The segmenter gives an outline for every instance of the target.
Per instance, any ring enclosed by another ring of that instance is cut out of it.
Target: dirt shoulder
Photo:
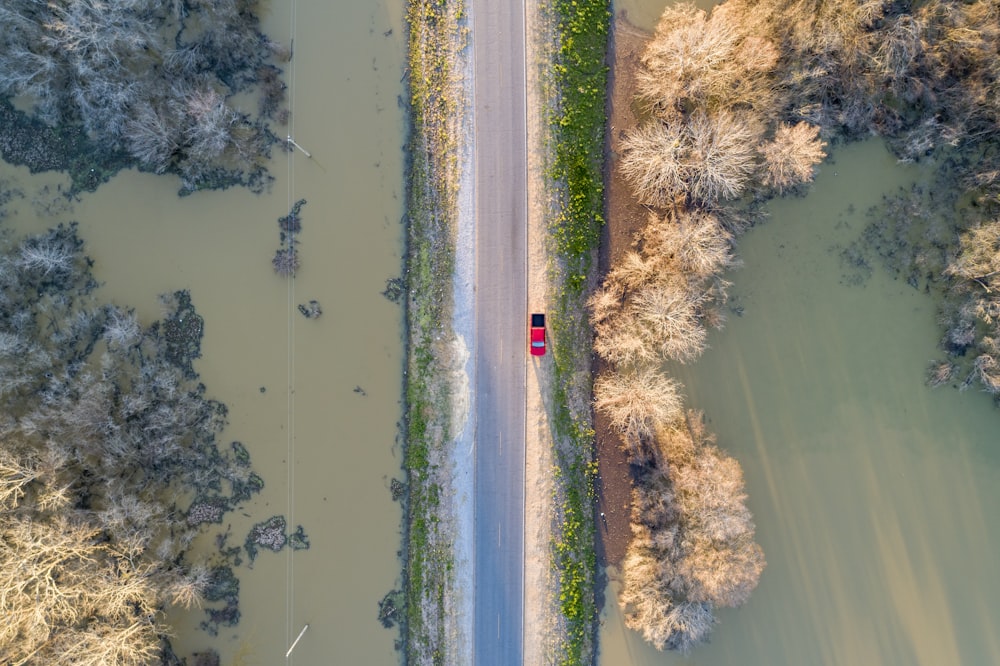
[[[630,24],[623,12],[612,22],[611,71],[609,82],[608,115],[609,119],[608,152],[605,169],[606,223],[599,256],[599,268],[602,276],[614,261],[633,246],[635,235],[645,222],[648,214],[645,208],[637,203],[617,168],[620,145],[623,138],[637,124],[632,104],[635,96],[635,76],[639,67],[642,51],[652,34]],[[624,557],[631,536],[630,519],[632,476],[627,457],[620,447],[620,439],[608,426],[607,419],[595,413],[595,423],[598,469],[597,488],[599,518],[597,526],[598,561],[601,566],[618,565]],[[604,369],[598,363],[595,374]]]
[[[553,663],[559,632],[558,584],[552,560],[553,518],[556,514],[553,477],[554,462],[551,430],[542,396],[551,395],[550,356],[530,357],[526,379],[525,517],[524,592],[524,664]],[[548,268],[550,260],[546,238],[553,207],[545,181],[545,173],[551,158],[546,151],[552,144],[549,128],[544,116],[546,73],[552,62],[553,26],[543,18],[538,0],[525,0],[526,92],[528,151],[528,310],[534,312],[545,312],[548,299]]]

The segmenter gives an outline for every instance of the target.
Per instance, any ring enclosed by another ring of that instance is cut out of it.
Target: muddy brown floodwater
[[[205,320],[203,357],[194,364],[211,396],[228,404],[231,422],[222,437],[243,442],[266,485],[262,493],[229,517],[232,545],[241,545],[252,524],[278,514],[288,517],[290,528],[302,524],[312,544],[308,551],[261,552],[252,569],[240,566],[242,621],[213,638],[198,628],[203,611],[171,612],[180,655],[213,646],[221,652],[223,664],[278,664],[305,623],[311,626],[293,653],[292,664],[394,664],[400,661],[393,644],[397,634],[379,625],[377,603],[388,590],[400,587],[400,506],[390,500],[390,479],[401,476],[396,424],[401,415],[401,308],[380,295],[388,278],[400,276],[402,244],[404,111],[398,106],[404,55],[403,2],[372,0],[344,3],[299,3],[277,0],[266,4],[265,33],[279,41],[294,39],[295,58],[285,71],[292,103],[293,138],[314,156],[276,151],[270,167],[277,180],[263,197],[238,189],[177,198],[177,179],[125,172],[66,210],[39,187],[64,181],[54,176],[31,176],[23,169],[1,166],[28,195],[12,204],[11,224],[22,230],[40,229],[63,220],[78,220],[104,298],[135,307],[146,324],[160,315],[156,294],[185,288]],[[270,261],[279,244],[277,220],[301,197],[309,201],[302,210],[301,268],[294,282],[276,276]],[[316,299],[324,315],[306,320],[296,306]],[[214,547],[211,536],[195,545],[206,554]]]
[[[839,251],[858,236],[867,221],[865,213],[880,197],[921,176],[915,168],[897,166],[878,140],[833,149],[808,197],[772,202],[770,220],[742,237],[738,251],[746,266],[732,274],[734,306],[743,307],[742,316],[731,315],[725,330],[709,335],[710,348],[694,365],[673,369],[685,385],[690,405],[703,410],[721,446],[740,461],[768,566],[748,604],[738,610],[723,610],[710,642],[686,656],[658,653],[625,627],[616,603],[618,583],[610,583],[600,634],[602,666],[646,666],[669,664],[772,666],[776,664],[913,666],[1000,663],[1000,646],[994,628],[1000,624],[1000,578],[995,575],[996,552],[1000,551],[1000,414],[984,393],[924,386],[924,369],[939,353],[934,300],[877,268],[863,285],[850,284]]]

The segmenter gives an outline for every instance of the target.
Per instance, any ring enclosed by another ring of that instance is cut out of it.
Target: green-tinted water
[[[923,372],[929,360],[940,356],[933,300],[879,270],[862,286],[844,285],[839,249],[855,238],[866,223],[864,213],[884,193],[919,175],[916,170],[897,166],[878,141],[835,149],[832,163],[824,164],[809,197],[773,202],[770,221],[742,237],[738,251],[746,266],[732,275],[734,296],[745,309],[742,317],[732,316],[724,331],[710,335],[711,347],[697,363],[679,372],[693,407],[703,409],[721,445],[743,464],[758,537],[769,561],[759,586],[745,608],[722,611],[710,644],[696,648],[689,657],[658,653],[625,628],[616,605],[607,607],[601,632],[601,665],[675,664],[771,666],[778,664],[980,665],[1000,663],[1000,578],[995,575],[996,552],[1000,551],[1000,415],[985,394],[924,387]]]
[[[387,278],[400,276],[403,196],[404,111],[397,105],[404,54],[403,3],[379,0],[345,3],[305,3],[282,0],[268,3],[264,31],[279,42],[294,40],[295,59],[286,68],[295,138],[313,157],[276,151],[270,166],[277,180],[263,197],[239,189],[200,193],[179,200],[177,179],[125,172],[59,215],[43,214],[31,202],[42,183],[61,180],[1,165],[3,175],[14,177],[28,198],[14,202],[11,223],[21,230],[39,230],[59,221],[78,220],[105,299],[136,307],[144,324],[158,317],[157,293],[187,288],[206,323],[202,358],[194,363],[211,396],[230,406],[230,425],[222,437],[244,442],[266,486],[260,495],[226,520],[231,527],[230,545],[241,545],[252,524],[275,515],[288,516],[291,529],[302,523],[312,543],[309,551],[260,554],[253,568],[240,567],[242,621],[213,638],[197,628],[204,612],[171,612],[180,655],[214,646],[227,663],[278,664],[304,623],[311,626],[293,654],[293,664],[397,664],[393,643],[397,634],[379,626],[377,601],[392,588],[399,587],[400,508],[390,500],[389,479],[401,476],[395,439],[400,415],[401,309],[381,296]],[[278,218],[300,197],[309,201],[302,210],[301,267],[294,284],[275,275],[269,262],[279,244]],[[295,306],[316,298],[325,312],[319,319],[305,320]],[[207,538],[197,547],[208,554],[215,545]]]

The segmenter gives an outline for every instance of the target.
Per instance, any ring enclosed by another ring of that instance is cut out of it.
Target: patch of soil
[[[599,256],[599,266],[602,274],[624,253],[632,247],[636,234],[647,221],[648,211],[636,201],[617,168],[621,141],[637,122],[633,104],[635,96],[635,76],[640,65],[642,52],[651,35],[628,22],[626,13],[622,10],[612,23],[612,37],[609,55],[612,60],[609,82],[610,91],[608,105],[609,130],[605,171],[606,221]],[[619,436],[609,428],[606,418],[595,413],[595,423],[598,469],[596,488],[598,503],[596,522],[598,534],[597,555],[600,566],[618,565],[624,557],[631,536],[630,519],[631,493],[633,478],[627,456],[621,449]],[[595,375],[604,369],[603,364],[595,363]]]
[[[626,13],[622,10],[612,23],[612,34],[609,55],[612,61],[609,79],[608,119],[609,123],[607,154],[605,165],[606,222],[599,257],[601,271],[606,273],[611,263],[632,247],[636,234],[646,222],[649,211],[636,201],[618,168],[622,139],[638,124],[635,111],[636,75],[640,67],[642,53],[652,34],[634,26],[628,22]]]

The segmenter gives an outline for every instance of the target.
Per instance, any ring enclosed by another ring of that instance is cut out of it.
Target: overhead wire
[[[286,331],[287,341],[286,430],[286,500],[288,525],[294,525],[295,505],[294,501],[295,467],[295,291],[295,273],[293,269],[287,281],[287,327]],[[289,0],[289,48],[290,56],[287,75],[289,120],[288,129],[286,188],[286,209],[291,214],[295,192],[295,153],[292,142],[294,136],[295,68],[294,44],[297,25],[296,0]],[[289,645],[293,630],[294,598],[294,550],[288,547],[285,551],[286,564],[285,581],[285,645]],[[286,232],[290,251],[295,252],[293,235]],[[291,653],[286,653],[286,662],[290,659]]]

